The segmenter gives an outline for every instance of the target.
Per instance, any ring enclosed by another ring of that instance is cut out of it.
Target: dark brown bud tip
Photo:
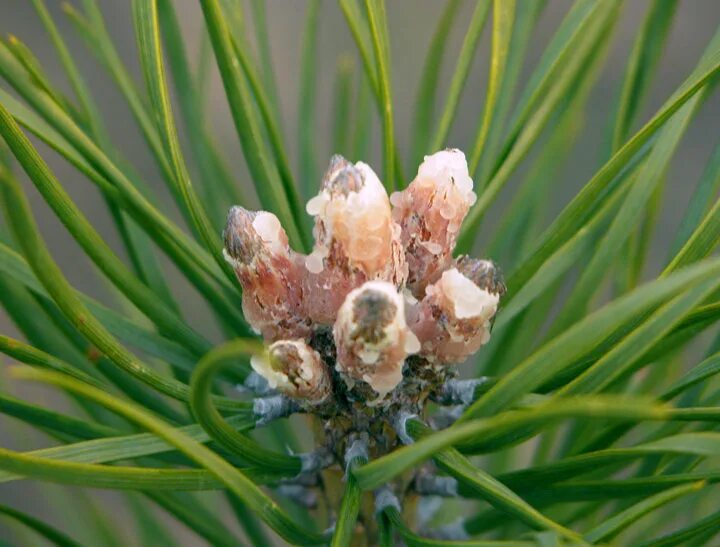
[[[233,259],[243,264],[247,264],[252,260],[252,256],[257,252],[257,243],[251,235],[255,232],[252,229],[252,223],[256,214],[239,206],[233,206],[228,213],[225,228],[223,232],[223,238],[226,253]]]
[[[456,261],[456,266],[459,272],[472,281],[479,287],[491,293],[501,296],[505,294],[506,288],[502,272],[492,261],[488,260],[472,258],[466,255],[462,255]]]

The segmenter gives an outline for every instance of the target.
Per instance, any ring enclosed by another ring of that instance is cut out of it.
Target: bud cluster
[[[270,344],[265,356],[253,358],[253,369],[267,380],[270,387],[297,401],[300,406],[324,416],[353,413],[361,404],[363,416],[375,408],[387,413],[394,407],[421,409],[423,401],[450,376],[448,365],[460,363],[489,341],[491,325],[504,289],[500,273],[491,261],[452,256],[461,224],[476,198],[464,154],[453,148],[426,157],[409,187],[389,197],[374,171],[362,161],[354,164],[339,156],[333,157],[322,181],[320,192],[307,203],[307,212],[314,217],[315,246],[308,256],[292,250],[278,218],[268,212],[252,212],[237,206],[231,209],[224,234],[226,258],[233,266],[243,289],[243,311],[249,323]]]

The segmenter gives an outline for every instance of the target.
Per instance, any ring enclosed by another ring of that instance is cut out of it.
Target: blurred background
[[[557,195],[552,196],[548,220],[585,184],[600,165],[607,148],[608,126],[632,46],[649,3],[643,0],[626,1],[607,62],[588,103],[584,127],[567,164]],[[387,2],[392,59],[392,80],[397,138],[401,153],[406,153],[419,80],[428,46],[445,2],[438,0],[391,0]],[[652,240],[649,278],[662,265],[690,196],[717,140],[720,126],[720,98],[717,93],[702,108],[685,137],[669,171],[661,218]],[[111,79],[78,37],[62,12],[60,0],[45,0],[63,32],[100,105],[113,138],[142,177],[160,195],[169,215],[182,224],[128,108]],[[720,3],[716,0],[681,0],[671,33],[639,122],[643,123],[689,74],[720,22]],[[299,0],[268,0],[266,4],[268,28],[286,143],[297,168],[298,104],[302,39],[306,2]],[[127,505],[112,493],[87,491],[24,481],[0,484],[0,501],[48,519],[67,531],[79,531],[72,519],[78,516],[62,510],[62,500],[69,495],[77,508],[107,513],[109,525],[126,535],[117,544],[133,545],[134,530],[128,526]],[[356,76],[362,68],[342,13],[333,0],[322,1],[317,48],[316,117],[311,133],[315,135],[316,168],[320,173],[334,151],[330,136],[334,86],[338,59],[346,53],[356,66]],[[52,253],[74,286],[109,305],[117,306],[89,261],[28,182],[24,185]],[[0,33],[13,34],[30,46],[58,88],[71,93],[49,40],[29,0],[0,0]],[[490,49],[489,18],[447,145],[467,150],[471,145],[483,107]],[[214,65],[209,84],[209,126],[252,206],[256,203],[217,71]],[[119,241],[96,188],[46,147],[36,142],[41,152],[71,195],[113,247],[120,251]],[[100,0],[106,20],[124,62],[141,84],[129,0]],[[564,0],[549,0],[532,38],[519,84],[520,90],[572,2]],[[438,105],[442,104],[475,1],[465,0],[455,22],[439,79]],[[197,63],[203,30],[203,19],[197,1],[175,0],[190,59]],[[208,315],[200,300],[169,267],[168,274],[189,321],[209,336],[217,336],[208,325]],[[52,440],[38,433],[30,435],[11,420],[0,415],[0,442],[3,446],[25,450],[51,446]],[[70,407],[41,388],[17,385],[0,374],[0,388],[33,400],[43,400],[59,410]],[[479,251],[482,255],[482,244],[524,172],[521,167],[483,225]],[[147,504],[148,511],[171,525],[181,545],[199,545],[201,540]],[[379,125],[373,108],[373,136],[369,157],[361,158],[381,173]],[[16,545],[30,543],[30,536],[17,536],[0,516],[0,538]],[[0,309],[0,333],[20,336],[9,318]],[[417,167],[408,165],[404,154],[405,170],[411,179]],[[518,10],[537,0],[518,0]],[[320,181],[306,181],[311,189]],[[4,367],[10,362],[0,356]],[[246,16],[251,33],[252,20]]]

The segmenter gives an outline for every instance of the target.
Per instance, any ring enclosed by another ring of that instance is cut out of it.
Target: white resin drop
[[[274,214],[260,210],[257,214],[252,224],[257,234],[267,243],[275,243],[279,241],[282,228],[280,221]]]
[[[258,235],[269,248],[273,252],[281,253],[285,248],[286,242],[284,239],[284,231],[279,220],[274,214],[264,211],[259,211],[252,223],[253,228]]]
[[[419,166],[418,175],[418,179],[433,179],[438,185],[447,184],[454,184],[463,196],[467,202],[471,204],[475,202],[476,196],[473,191],[473,182],[470,176],[466,159],[464,153],[457,149],[447,149],[425,157],[423,163]]]
[[[323,271],[324,267],[324,258],[326,254],[319,250],[315,250],[309,255],[305,259],[305,265],[308,271],[312,273],[317,274]]]
[[[251,365],[254,371],[267,380],[269,386],[273,389],[285,387],[291,386],[287,375],[272,368],[268,360],[262,356],[253,355],[250,360]]]
[[[421,351],[421,345],[418,338],[413,332],[408,329],[406,332],[405,345],[405,349],[406,353],[411,354],[415,354]]]
[[[328,200],[328,195],[324,191],[309,200],[306,205],[306,212],[310,215],[314,216],[319,215],[324,213]]]
[[[453,304],[456,318],[463,319],[477,317],[488,314],[496,309],[499,297],[490,293],[474,284],[472,281],[460,273],[455,267],[444,272],[441,279],[443,293]]]

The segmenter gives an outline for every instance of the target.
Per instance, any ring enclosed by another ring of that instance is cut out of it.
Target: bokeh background
[[[627,0],[606,64],[589,101],[583,130],[564,171],[557,195],[553,195],[549,216],[561,209],[601,164],[608,123],[620,87],[627,60],[648,4],[647,0]],[[387,0],[393,66],[392,75],[397,136],[401,152],[407,152],[417,87],[428,45],[445,2],[440,0]],[[135,530],[129,522],[127,505],[114,494],[19,481],[0,485],[0,501],[41,516],[92,544],[109,544],[111,539],[82,534],[74,511],[104,512],[118,537],[117,545],[134,545]],[[649,277],[661,266],[693,189],[720,134],[720,98],[717,94],[702,107],[685,137],[669,171],[661,218],[651,244]],[[76,35],[63,14],[60,0],[45,0],[91,85],[114,139],[144,179],[161,195],[170,215],[181,223],[121,94],[101,66]],[[682,0],[651,91],[640,116],[641,123],[655,111],[690,72],[720,22],[720,3],[716,0]],[[298,97],[305,0],[268,0],[266,6],[275,75],[278,85],[284,135],[293,163],[297,167]],[[333,0],[322,0],[318,44],[314,133],[318,169],[322,169],[334,150],[330,138],[333,87],[338,57],[349,53],[359,71],[360,63],[340,9]],[[89,261],[28,182],[25,186],[50,249],[72,283],[105,304],[116,305]],[[29,0],[0,0],[0,33],[16,35],[31,47],[52,79],[63,90],[70,91],[52,47]],[[469,149],[484,104],[489,54],[489,19],[447,146]],[[254,198],[217,71],[213,67],[210,84],[209,125],[227,160],[233,167],[236,181]],[[96,189],[50,150],[38,143],[40,149],[60,180],[102,234],[117,250],[121,247]],[[129,0],[100,0],[101,5],[118,50],[137,81],[141,83]],[[550,0],[532,38],[519,86],[523,86],[555,29],[572,4],[566,0]],[[191,61],[197,61],[204,23],[197,1],[175,0]],[[465,0],[452,31],[442,72],[438,73],[440,101],[444,97],[474,2]],[[22,450],[51,446],[52,440],[38,433],[29,434],[14,421],[0,415],[0,444]],[[185,283],[169,270],[170,280],[181,299],[186,317],[199,329],[213,337],[205,308]],[[67,410],[67,403],[44,389],[12,383],[0,370],[0,389]],[[180,545],[198,545],[203,543],[159,510],[146,505],[149,516],[163,519],[175,532]],[[489,232],[524,170],[520,168],[482,228]],[[33,544],[35,538],[15,533],[0,516],[0,538],[15,545]],[[361,158],[381,171],[379,124],[375,118],[370,158]],[[0,309],[0,333],[19,336],[8,317]],[[72,498],[73,512],[62,507],[68,496]],[[537,0],[517,0],[520,9]],[[3,369],[10,363],[4,356],[0,356]]]

